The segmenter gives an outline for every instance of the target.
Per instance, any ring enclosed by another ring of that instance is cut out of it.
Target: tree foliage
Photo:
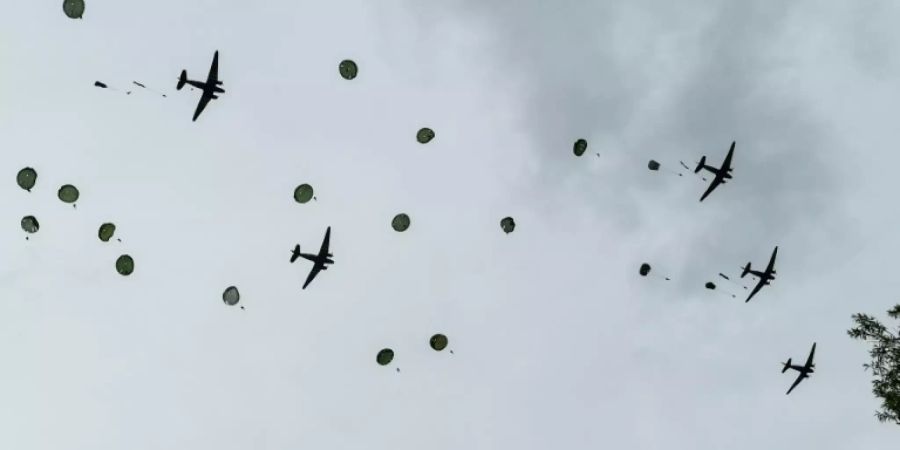
[[[900,326],[894,334],[883,324],[874,318],[865,314],[856,314],[852,316],[856,326],[847,331],[852,338],[863,340],[873,344],[870,351],[871,363],[864,364],[865,369],[873,371],[873,392],[875,396],[882,400],[881,409],[874,414],[880,422],[894,422],[900,425]],[[900,303],[887,312],[891,319],[900,319]]]

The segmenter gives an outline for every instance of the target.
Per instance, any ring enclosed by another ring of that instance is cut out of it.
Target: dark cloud
[[[531,192],[547,212],[566,206],[590,205],[601,219],[619,226],[623,237],[637,238],[654,230],[678,234],[678,247],[689,250],[670,256],[684,268],[674,275],[692,290],[702,286],[702,278],[751,259],[763,265],[773,245],[782,244],[786,255],[813,254],[834,236],[852,231],[842,205],[841,140],[816,102],[804,76],[810,72],[810,63],[799,57],[808,51],[822,51],[815,39],[800,39],[806,11],[796,5],[744,2],[710,7],[707,2],[680,3],[602,4],[595,2],[459,2],[453,12],[461,21],[486,21],[499,72],[522,83],[529,107],[521,115],[539,162],[538,183],[523,179],[523,183],[545,189],[548,184],[561,187],[550,196]],[[649,175],[645,163],[652,157],[675,169],[680,159],[692,167],[704,153],[713,165],[720,164],[732,140],[737,141],[733,182],[721,187],[702,204],[697,203],[706,185],[687,173],[680,180],[664,174]],[[572,143],[580,137],[591,142],[582,159],[572,156]],[[657,209],[651,218],[646,212],[647,204]],[[590,162],[600,152],[601,165]]]

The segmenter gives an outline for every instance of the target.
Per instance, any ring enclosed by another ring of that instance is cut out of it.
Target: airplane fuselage
[[[226,91],[218,86],[222,84],[222,81],[217,81],[215,85],[211,86],[208,83],[194,80],[186,80],[186,83],[201,90],[205,91],[210,90],[216,93],[223,93]]]

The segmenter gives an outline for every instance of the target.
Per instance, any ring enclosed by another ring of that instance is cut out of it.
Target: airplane
[[[744,268],[740,278],[744,278],[747,274],[751,274],[759,278],[757,285],[754,288],[745,302],[749,302],[754,295],[761,290],[762,287],[770,284],[770,281],[774,280],[777,272],[774,268],[774,263],[776,258],[778,247],[776,246],[771,256],[769,264],[763,272],[757,271],[751,269],[751,262],[748,262]]]
[[[735,146],[735,142],[733,142],[729,151],[720,169],[705,164],[706,162],[706,156],[704,155],[699,162],[694,172],[697,173],[704,169],[715,174],[715,176],[706,192],[702,196],[700,200],[701,202],[720,184],[725,184],[727,179],[732,179],[732,175],[729,173],[733,170],[730,166]]]
[[[210,100],[218,98],[217,94],[226,92],[220,87],[223,83],[218,80],[218,51],[216,51],[214,57],[207,80],[203,82],[188,79],[186,70],[182,70],[177,86],[177,90],[180,90],[187,84],[202,90],[202,94],[192,120],[195,122]]]
[[[810,374],[814,372],[815,365],[813,361],[816,348],[816,343],[814,343],[806,363],[802,366],[792,365],[790,357],[787,362],[783,363],[783,368],[782,373],[786,372],[789,368],[797,371],[800,373],[797,379],[786,393],[787,396],[803,379],[808,378]]]
[[[304,290],[321,270],[327,270],[327,265],[335,263],[332,258],[333,254],[329,252],[329,247],[331,227],[328,226],[322,245],[318,254],[312,254],[302,253],[298,243],[292,251],[290,262],[294,263],[297,259],[301,257],[313,262],[314,264],[302,288]]]

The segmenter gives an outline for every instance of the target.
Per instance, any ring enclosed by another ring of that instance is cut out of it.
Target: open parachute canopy
[[[422,128],[417,132],[416,137],[417,141],[422,144],[425,144],[431,141],[435,137],[435,133],[432,129],[425,127],[427,128]]]
[[[712,290],[716,289],[716,285],[712,282],[707,282],[705,285],[706,288]]]
[[[447,347],[448,343],[448,339],[445,335],[441,334],[434,334],[430,339],[429,343],[430,347],[436,351],[441,351]]]
[[[100,240],[104,242],[108,242],[113,236],[115,232],[116,226],[112,223],[105,223],[100,226],[98,232],[98,236]]]
[[[118,273],[124,276],[130,275],[134,270],[134,261],[130,255],[125,254],[120,256],[116,261],[115,266]]]
[[[650,160],[648,164],[648,168],[653,171],[655,171],[659,170],[660,166],[660,165],[657,161],[653,160]]]
[[[409,227],[411,222],[410,217],[404,213],[400,213],[395,216],[392,220],[391,226],[394,230],[398,232],[402,232],[406,231]]]
[[[647,263],[643,263],[640,268],[639,273],[640,271],[640,275],[645,276],[650,272],[651,268],[651,266]]]
[[[514,219],[511,217],[506,217],[501,220],[500,225],[503,231],[508,234],[514,231],[516,225]]]
[[[58,198],[62,201],[66,203],[75,203],[78,199],[80,194],[78,190],[75,186],[68,184],[61,186],[58,192]]]
[[[240,295],[238,289],[234,286],[230,286],[224,291],[222,296],[224,304],[231,306],[236,305],[240,299]]]
[[[18,172],[16,180],[19,187],[25,190],[30,192],[34,186],[36,182],[37,174],[33,168],[29,167],[25,167]]]
[[[63,10],[67,17],[74,19],[81,19],[85,8],[84,0],[64,0],[63,5]]]
[[[294,197],[295,201],[302,204],[307,202],[312,199],[314,195],[314,191],[312,186],[304,183],[297,187],[294,192]]]
[[[21,228],[28,233],[36,233],[40,228],[39,224],[37,220],[34,216],[29,216],[22,217],[21,222]]]
[[[577,156],[582,156],[585,152],[587,148],[587,141],[584,139],[579,139],[574,142],[573,148],[573,153]]]
[[[393,350],[389,348],[385,348],[378,352],[376,358],[376,362],[380,365],[384,366],[389,364],[393,360],[394,356]]]
[[[358,66],[353,60],[347,59],[340,62],[339,67],[339,72],[342,77],[347,80],[352,80],[357,76],[358,70]]]

